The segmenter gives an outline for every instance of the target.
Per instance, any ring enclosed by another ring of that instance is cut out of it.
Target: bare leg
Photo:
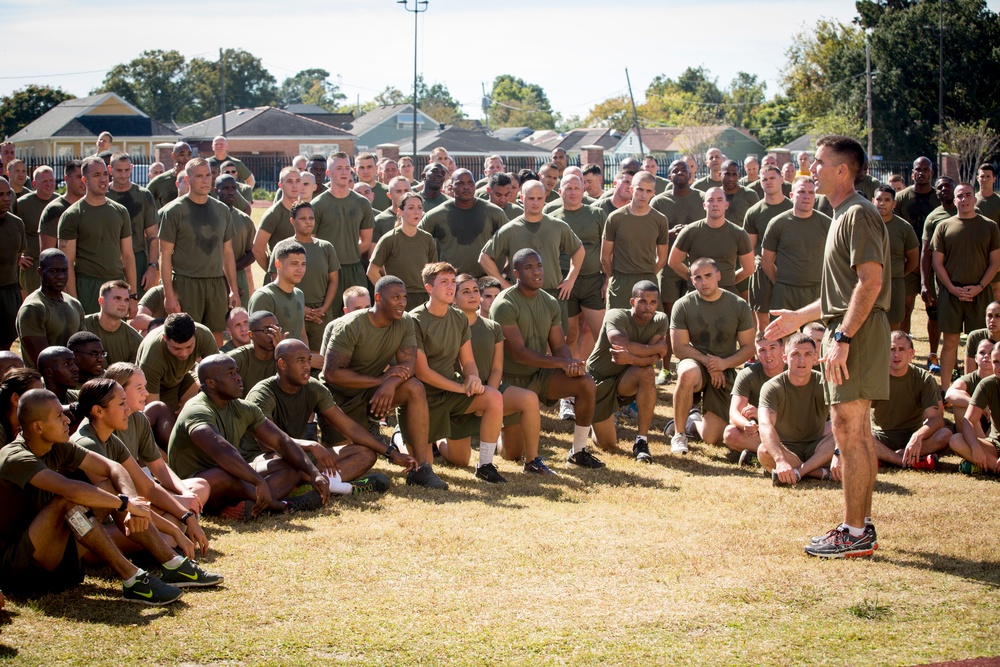
[[[845,503],[844,521],[847,525],[859,528],[864,526],[865,517],[871,516],[871,502],[877,471],[877,459],[869,421],[870,401],[859,400],[831,405],[831,413],[834,439],[839,450],[843,469],[843,483]]]
[[[519,424],[503,428],[503,442],[498,451],[505,460],[518,460],[523,456],[526,462],[538,457],[540,432],[540,409],[537,395],[529,390],[513,386],[508,386],[503,393],[504,416],[519,413],[521,416]]]
[[[575,357],[579,359],[587,359],[592,352],[603,323],[605,312],[604,308],[598,310],[581,307],[583,317],[586,323],[586,327],[581,329],[578,345],[581,356]]]
[[[150,423],[156,444],[163,452],[163,458],[167,461],[167,456],[166,452],[172,430],[176,420],[176,416],[165,403],[157,401],[147,405],[144,409],[145,414]]]
[[[634,366],[626,370],[619,382],[616,390],[618,395],[624,397],[635,396],[638,412],[637,435],[646,437],[652,420],[656,399],[655,378],[656,374],[654,366]]]
[[[912,313],[914,308],[916,295],[907,295],[905,299],[905,312],[903,320],[900,326],[903,331],[910,333],[911,331],[911,323]]]
[[[673,400],[673,405],[676,433],[684,433],[687,417],[693,404],[694,393],[701,390],[703,380],[701,367],[692,360],[684,359],[677,366],[678,375]]]
[[[901,452],[897,452],[891,449],[883,443],[877,438],[873,438],[876,456],[878,460],[892,465],[898,467],[902,467],[903,463]]]
[[[617,433],[613,417],[609,417],[601,422],[595,422],[593,425],[595,444],[601,449],[605,451],[611,451],[617,449]]]
[[[548,399],[574,397],[574,401],[577,426],[586,427],[591,426],[592,419],[595,406],[595,384],[593,378],[589,375],[577,377],[569,377],[559,368],[552,376],[548,389]]]
[[[940,359],[941,373],[940,377],[943,385],[946,387],[951,384],[952,372],[956,366],[957,360],[957,352],[960,338],[960,334],[955,334],[947,333],[943,335],[943,344]]]
[[[342,481],[349,482],[360,478],[375,465],[378,455],[373,450],[360,445],[351,444],[331,449],[336,457],[338,465],[340,468]]]
[[[428,440],[429,424],[428,410],[425,391],[422,383],[413,376],[396,387],[394,398],[394,404],[399,405],[403,403],[406,407],[406,416],[408,429],[412,442],[406,443],[411,455],[420,463],[433,464],[432,447]]]
[[[749,451],[756,452],[760,444],[760,439],[758,434],[750,435],[745,434],[742,430],[731,424],[724,429],[723,443],[732,450],[736,452]]]

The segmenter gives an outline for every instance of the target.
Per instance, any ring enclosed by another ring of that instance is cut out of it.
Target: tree
[[[375,101],[378,105],[385,106],[389,106],[407,103],[408,99],[412,102],[412,96],[409,98],[401,91],[397,88],[388,85],[384,90],[375,96]]]
[[[633,124],[630,102],[627,96],[622,95],[608,99],[595,105],[584,120],[583,125],[587,127],[610,127],[625,133]]]
[[[147,50],[127,63],[117,65],[107,72],[102,85],[92,93],[114,92],[146,113],[151,117],[163,122],[193,120],[188,113],[192,101],[191,91],[187,84],[187,66],[184,56],[177,51]]]
[[[279,100],[275,79],[263,65],[260,59],[241,49],[225,49],[223,53],[223,75],[225,82],[225,110],[273,105]],[[192,93],[191,107],[185,115],[185,120],[195,121],[218,115],[220,109],[219,60],[212,61],[201,58],[195,58],[190,61],[185,83]]]
[[[508,74],[495,77],[489,98],[491,103],[489,109],[490,123],[491,127],[513,127],[524,126],[536,129],[554,129],[558,120],[542,87],[536,84],[530,84],[521,79]]]
[[[74,97],[61,89],[31,84],[15,91],[9,95],[0,98],[0,135],[6,139],[60,103]]]
[[[428,88],[420,75],[418,79],[418,108],[432,118],[443,124],[452,124],[465,117],[460,103],[452,98],[445,84],[435,83]]]
[[[959,161],[960,180],[967,183],[972,183],[977,174],[978,166],[993,159],[1000,148],[1000,135],[986,124],[986,120],[981,122],[964,124],[958,123],[950,125],[941,135],[939,147],[943,151],[957,154]]]
[[[780,95],[756,108],[748,128],[766,148],[783,146],[809,130],[811,126],[799,118],[798,109],[785,97]]]
[[[345,95],[339,91],[338,86],[329,81],[330,74],[326,69],[314,68],[300,71],[282,82],[278,95],[280,103],[284,106],[292,104],[312,104],[320,106],[329,111],[335,109],[339,102],[346,99]]]
[[[755,112],[765,101],[766,82],[762,81],[755,75],[740,71],[732,81],[725,95],[727,107],[725,114],[727,122],[737,127],[747,127]]]

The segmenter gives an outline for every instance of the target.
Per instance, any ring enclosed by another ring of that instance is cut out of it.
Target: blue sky
[[[471,117],[479,117],[482,83],[489,89],[494,77],[507,72],[544,87],[554,109],[565,115],[585,115],[596,102],[626,92],[626,66],[638,99],[656,74],[676,76],[688,66],[704,66],[725,86],[739,70],[756,74],[767,82],[769,98],[779,90],[779,76],[791,38],[823,17],[849,22],[855,14],[853,0],[685,0],[643,0],[628,2],[569,0],[485,2],[469,0],[430,0],[428,11],[419,17],[419,67],[428,83],[443,82]],[[219,48],[243,48],[260,57],[278,81],[304,68],[326,68],[350,101],[370,99],[388,84],[409,92],[413,73],[413,16],[394,0],[333,1],[288,3],[257,0],[238,0],[224,3],[184,0],[156,3],[127,3],[116,0],[102,5],[62,2],[16,3],[0,0],[5,26],[0,55],[7,66],[0,74],[0,95],[34,82],[55,85],[81,97],[100,84],[106,70],[149,49],[177,49],[186,56],[216,57]],[[1000,0],[987,0],[992,11],[1000,10]],[[41,43],[45,52],[32,57]]]

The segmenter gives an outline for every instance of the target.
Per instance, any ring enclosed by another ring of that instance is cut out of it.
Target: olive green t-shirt
[[[100,338],[106,355],[106,365],[109,366],[114,363],[121,362],[135,362],[137,353],[143,337],[123,320],[116,331],[112,332],[105,330],[100,324],[99,319],[100,313],[94,313],[85,317],[82,324],[81,329],[95,334]]]
[[[941,204],[933,188],[926,193],[921,194],[916,192],[913,186],[909,186],[895,195],[896,204],[895,213],[911,224],[918,238],[922,238],[925,219],[930,212]]]
[[[165,298],[163,284],[155,286],[144,294],[139,301],[139,305],[146,307],[151,313],[153,318],[163,318],[167,316],[164,305]]]
[[[974,371],[963,375],[958,379],[964,383],[967,389],[967,393],[971,396],[984,378],[979,376],[978,372]]]
[[[823,318],[829,320],[845,314],[858,278],[855,267],[863,262],[876,262],[882,265],[882,283],[880,291],[873,305],[873,310],[888,311],[890,303],[891,281],[891,260],[887,230],[874,204],[855,192],[835,209],[836,214],[826,239],[821,286],[821,305]]]
[[[786,371],[767,381],[761,389],[759,410],[772,410],[775,414],[774,425],[782,444],[802,444],[811,443],[823,437],[830,410],[825,402],[822,375],[817,371],[813,370],[808,384],[800,387],[792,384]]]
[[[453,200],[442,192],[439,192],[435,197],[428,199],[425,195],[421,195],[424,199],[424,205],[423,207],[425,214]]]
[[[980,382],[971,395],[970,404],[974,405],[982,410],[989,410],[991,418],[992,425],[990,433],[990,437],[996,437],[1000,432],[1000,378],[994,375],[991,375]]]
[[[295,233],[291,221],[290,208],[286,208],[283,202],[275,202],[262,216],[259,229],[270,234],[267,244],[268,257],[272,253],[275,246],[285,239],[293,237]]]
[[[122,205],[110,200],[99,206],[94,206],[81,199],[69,207],[60,219],[58,227],[58,240],[76,240],[75,270],[77,275],[106,280],[112,280],[124,276],[120,240],[132,238],[132,224],[128,212]]]
[[[139,464],[145,466],[162,458],[160,451],[155,441],[151,426],[144,412],[138,411],[130,413],[128,420],[128,428],[123,431],[116,430],[115,435],[120,439],[131,455]]]
[[[62,293],[62,301],[56,301],[45,295],[38,289],[26,297],[17,313],[16,326],[19,338],[22,358],[27,366],[31,368],[36,367],[26,352],[23,340],[27,337],[44,337],[49,346],[65,346],[70,336],[79,331],[85,316],[84,310],[80,302],[69,294]]]
[[[495,299],[491,307],[490,318],[501,326],[516,325],[521,333],[525,347],[541,354],[548,354],[548,344],[549,334],[553,326],[561,326],[561,309],[556,299],[542,290],[537,291],[534,297],[528,297],[521,293],[515,285],[500,292]],[[505,350],[504,361],[504,376],[529,377],[540,369],[515,361]]]
[[[147,252],[147,246],[145,230],[158,225],[157,208],[152,196],[148,190],[138,185],[133,183],[129,189],[123,192],[116,191],[109,188],[107,194],[108,198],[124,207],[127,211],[132,224],[132,240],[133,252],[137,254]]]
[[[376,182],[371,186],[374,196],[373,200],[371,204],[373,211],[381,212],[391,208],[392,204],[386,185]]]
[[[39,235],[44,235],[52,237],[54,239],[58,238],[58,225],[62,215],[71,205],[67,199],[63,196],[58,196],[53,199],[45,206],[39,219],[38,228]]]
[[[168,449],[168,459],[170,467],[183,479],[190,478],[207,469],[218,467],[218,463],[193,442],[190,433],[203,424],[212,427],[231,445],[236,446],[247,432],[257,429],[264,423],[265,418],[259,407],[241,399],[230,400],[224,407],[215,404],[203,391],[187,402],[181,410],[169,440]]]
[[[435,316],[427,310],[427,304],[422,304],[410,312],[414,322],[417,345],[426,355],[428,367],[445,378],[460,381],[456,374],[456,362],[462,345],[471,338],[467,316],[457,309],[449,308],[444,316]],[[425,384],[425,389],[428,395],[444,393],[443,390]],[[481,370],[478,375],[483,379]]]
[[[885,223],[889,238],[892,270],[892,278],[903,278],[906,258],[906,253],[915,248],[919,248],[920,244],[912,227],[905,220],[894,214],[889,221]]]
[[[168,351],[162,328],[145,337],[139,347],[136,362],[144,372],[147,383],[147,390],[152,394],[160,394],[166,389],[178,386],[184,376],[196,366],[198,360],[217,353],[218,350],[214,336],[208,328],[199,323],[195,323],[195,349],[185,360],[179,359]]]
[[[954,216],[938,224],[931,241],[931,248],[936,253],[944,253],[944,269],[954,284],[959,286],[972,285],[982,282],[984,273],[989,265],[989,256],[991,252],[1000,249],[1000,229],[995,222],[981,215],[977,215],[966,220]],[[989,276],[984,282],[990,282]]]
[[[928,214],[925,220],[922,234],[921,241],[930,244],[935,230],[938,224],[957,215],[957,207],[953,205],[948,207],[942,205],[936,208]]]
[[[482,248],[482,252],[493,259],[499,269],[503,271],[504,266],[511,262],[515,253],[524,248],[533,248],[540,254],[544,271],[542,289],[556,289],[562,281],[559,258],[561,253],[571,256],[581,248],[581,242],[566,223],[543,214],[542,220],[538,222],[528,222],[522,216],[504,225]],[[513,273],[513,265],[509,273]]]
[[[655,273],[657,253],[657,246],[669,245],[669,226],[667,218],[661,213],[653,208],[643,216],[635,216],[627,205],[609,214],[606,222],[603,240],[614,243],[612,262],[612,272],[619,274],[648,274]]]
[[[585,205],[573,211],[568,211],[561,206],[548,214],[552,218],[566,223],[572,232],[579,240],[586,252],[580,273],[581,277],[601,273],[600,252],[606,220],[606,214],[600,209]],[[570,254],[562,253],[560,257],[560,268],[563,276],[567,275],[570,267]]]
[[[168,170],[157,176],[147,184],[147,189],[153,197],[158,210],[178,198],[178,192],[176,184],[176,167]]]
[[[232,240],[233,245],[234,261],[238,260],[252,250],[253,243],[256,232],[256,227],[251,217],[237,208],[231,208],[230,213],[234,234]],[[237,269],[238,273],[245,269]]]
[[[108,459],[120,464],[125,462],[132,456],[120,438],[113,432],[105,442],[100,439],[89,419],[85,418],[80,424],[76,432],[70,436],[71,442]]]
[[[421,273],[425,265],[437,261],[437,247],[431,235],[418,227],[415,235],[411,237],[406,234],[401,226],[389,232],[380,239],[371,256],[371,264],[382,267],[387,275],[395,276],[403,281],[408,293],[424,293],[424,288]]]
[[[328,352],[333,351],[351,358],[348,368],[362,375],[373,377],[379,377],[387,365],[394,363],[398,351],[403,348],[415,348],[417,344],[413,319],[409,313],[404,313],[401,319],[392,321],[387,327],[380,328],[371,323],[368,310],[363,309],[348,314],[334,321],[329,343]],[[335,395],[354,396],[366,390],[331,385],[330,389]]]
[[[993,192],[988,198],[983,196],[981,193],[977,193],[977,203],[976,207],[982,215],[1000,224],[1000,194]],[[18,210],[19,214],[23,212],[21,208],[21,198],[18,201]]]
[[[932,375],[925,370],[910,363],[905,376],[899,377],[889,374],[889,400],[872,401],[872,427],[883,431],[904,430],[916,431],[924,421],[924,410],[935,407],[941,399],[939,384]]]
[[[752,206],[747,212],[741,225],[748,235],[756,235],[755,260],[759,266],[762,252],[762,242],[768,226],[775,217],[792,209],[793,205],[790,199],[784,198],[777,204],[769,204],[764,198]]]
[[[247,397],[252,389],[260,382],[274,375],[277,369],[276,362],[273,356],[264,360],[259,360],[254,353],[252,343],[225,353],[236,362],[238,371],[243,381],[243,398]]]
[[[766,382],[771,379],[766,373],[762,364],[758,362],[754,362],[749,366],[741,369],[737,375],[733,386],[732,395],[746,397],[748,400],[748,404],[755,407],[759,406],[761,389]]]
[[[759,202],[760,198],[752,189],[741,187],[738,191],[732,194],[725,193],[726,199],[729,205],[726,211],[725,218],[739,227],[743,227],[746,213],[752,207]]]
[[[519,216],[523,215],[524,209],[515,203],[508,202],[503,209],[502,209],[508,221],[512,220]]]
[[[43,201],[34,191],[20,197],[17,202],[17,216],[21,218],[24,225],[27,244],[25,254],[37,260],[40,254],[39,229],[39,223],[43,212],[47,205],[58,197]],[[34,271],[37,267],[37,261],[29,270]]]
[[[391,231],[396,225],[397,213],[387,208],[374,217],[373,224],[373,231],[372,240],[373,248],[382,237]]]
[[[20,256],[27,248],[27,241],[23,221],[14,214],[7,212],[0,219],[0,287],[18,284],[20,271],[18,263]]]
[[[691,291],[674,303],[670,320],[670,329],[684,330],[688,332],[690,344],[701,353],[723,358],[733,355],[739,348],[738,333],[754,329],[755,325],[754,317],[747,302],[728,291],[720,290],[718,299],[711,301],[704,300],[698,291]]]
[[[503,342],[504,338],[500,325],[490,319],[479,316],[470,327],[470,333],[474,358],[482,381],[485,385],[492,371],[495,350],[496,344]],[[461,372],[460,363],[456,358],[455,363],[455,372]]]
[[[705,218],[704,201],[704,192],[691,189],[688,195],[680,197],[670,191],[656,196],[650,201],[650,206],[665,216],[670,228],[680,225],[685,225]]]
[[[305,304],[316,308],[324,302],[330,278],[329,273],[340,271],[341,265],[336,251],[330,243],[321,239],[313,237],[311,242],[305,243],[300,243],[306,251],[306,271],[301,281],[296,287],[302,291],[305,300]],[[276,273],[273,256],[269,258],[268,273],[272,274]]]
[[[328,191],[324,192],[312,200],[316,222],[313,235],[332,243],[343,266],[359,263],[361,258],[358,246],[361,231],[372,229],[374,221],[374,215],[371,205],[365,197],[351,190],[342,198],[338,198]]]
[[[214,154],[207,157],[208,164],[221,170],[221,165],[225,162],[232,161],[237,170],[236,177],[242,185],[252,174],[248,167],[240,160],[228,153],[224,159],[215,158]]]
[[[733,287],[736,283],[736,271],[739,265],[739,257],[753,252],[748,235],[742,228],[726,220],[717,228],[710,227],[706,219],[686,225],[677,236],[674,247],[686,253],[685,262],[688,266],[697,259],[707,257],[715,260],[721,273],[720,287]]]
[[[967,337],[966,350],[965,357],[974,357],[976,356],[979,344],[984,340],[992,340],[990,337],[990,333],[988,328],[982,328],[970,332]]]
[[[826,236],[833,221],[824,214],[815,211],[807,218],[796,217],[791,210],[778,215],[768,224],[762,244],[763,248],[776,253],[775,260],[778,283],[796,286],[814,286],[820,283],[822,276],[822,263]]]
[[[196,204],[186,195],[162,207],[160,211],[159,239],[174,244],[172,271],[174,275],[195,278],[214,278],[224,276],[223,243],[232,240],[235,232],[229,209],[226,205],[212,198],[208,198],[205,204]]]
[[[314,378],[309,378],[308,383],[290,394],[281,389],[277,377],[271,376],[257,383],[246,397],[246,401],[258,407],[265,418],[269,419],[281,430],[293,438],[299,439],[304,438],[306,427],[312,415],[326,411],[336,405],[331,393],[320,381]],[[241,455],[249,463],[263,452],[252,433],[247,433],[241,440],[238,447]]]
[[[710,189],[716,187],[722,188],[722,184],[721,180],[714,180],[708,174],[696,180],[691,184],[691,188],[706,192]]]
[[[279,287],[277,282],[271,282],[257,289],[251,297],[247,309],[250,314],[259,311],[267,311],[272,313],[277,319],[282,332],[290,334],[293,339],[302,337],[305,319],[304,314],[305,302],[303,292],[294,286],[291,293],[286,292]]]
[[[87,450],[71,442],[55,443],[47,453],[40,457],[33,453],[24,442],[23,434],[19,434],[12,442],[0,448],[0,505],[4,511],[0,513],[0,545],[11,546],[28,528],[39,512],[39,497],[43,492],[36,487],[27,488],[38,473],[49,470],[65,475],[77,471],[87,454]]]
[[[429,233],[437,241],[439,259],[453,265],[458,273],[468,273],[478,278],[486,274],[479,262],[479,255],[483,248],[499,229],[508,223],[506,215],[500,208],[486,201],[477,200],[472,208],[462,210],[452,201],[448,201],[432,211],[428,212],[426,206],[424,216],[420,223],[419,228]]]
[[[630,309],[615,308],[607,310],[595,345],[586,363],[587,371],[597,378],[606,378],[616,376],[626,371],[629,366],[616,364],[612,358],[610,336],[615,332],[622,334],[632,343],[647,345],[655,337],[666,337],[668,333],[668,316],[661,311],[656,311],[649,323],[641,324],[635,320]]]

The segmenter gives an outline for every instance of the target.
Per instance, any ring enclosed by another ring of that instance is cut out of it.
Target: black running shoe
[[[358,495],[372,493],[383,493],[387,491],[391,488],[391,482],[388,477],[380,473],[371,473],[351,482],[352,490],[352,495]]]
[[[161,580],[165,583],[179,588],[196,587],[212,587],[220,584],[225,580],[223,575],[207,572],[196,563],[186,557],[183,562],[177,568],[171,569],[162,565],[162,575]]]
[[[847,528],[842,525],[832,530],[817,543],[807,545],[804,550],[809,555],[825,558],[843,558],[872,556],[874,549],[874,529],[871,533],[867,530],[859,537],[852,536]]]
[[[606,465],[594,456],[585,448],[577,452],[569,454],[567,461],[571,464],[586,468],[595,469],[604,468]]]
[[[652,463],[652,457],[650,453],[647,441],[644,439],[638,439],[634,444],[632,450],[634,456],[637,462],[648,463],[646,464]]]
[[[408,472],[406,480],[407,485],[415,485],[433,489],[446,490],[449,488],[447,483],[442,480],[433,470],[429,463],[423,463],[417,469]]]
[[[489,463],[483,465],[477,466],[475,474],[476,478],[480,479],[492,484],[500,484],[507,483],[507,481],[498,471],[493,463]]]
[[[311,511],[319,509],[322,505],[322,499],[318,492],[311,490],[301,495],[285,500],[286,510],[290,512],[307,511]]]
[[[122,598],[127,601],[153,606],[159,606],[172,603],[180,599],[184,592],[178,587],[166,584],[156,577],[144,571],[138,573],[136,580],[131,586],[123,584],[123,593]]]

